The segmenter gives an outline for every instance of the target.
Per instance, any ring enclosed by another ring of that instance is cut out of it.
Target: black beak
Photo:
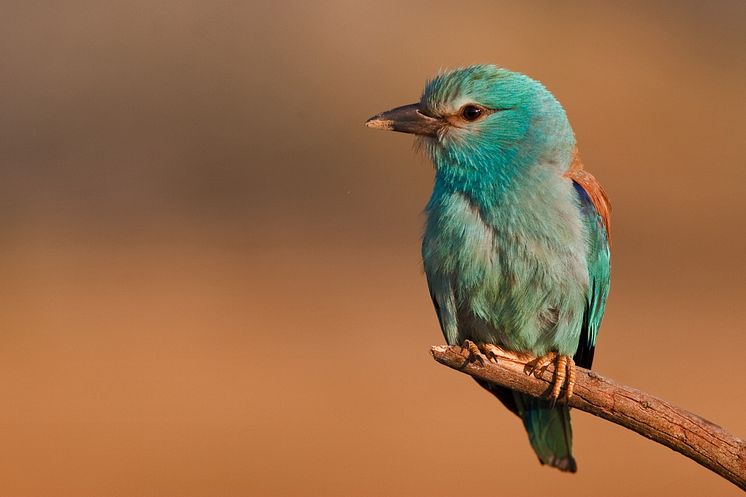
[[[381,113],[370,118],[365,122],[365,126],[371,128],[401,132],[433,137],[437,137],[437,133],[443,123],[441,120],[429,116],[421,112],[419,104],[411,104],[392,109]]]

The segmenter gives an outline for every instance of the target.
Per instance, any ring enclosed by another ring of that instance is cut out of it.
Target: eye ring
[[[479,106],[471,104],[467,104],[462,107],[460,111],[460,115],[464,120],[469,122],[473,122],[477,120],[485,114],[485,109]]]

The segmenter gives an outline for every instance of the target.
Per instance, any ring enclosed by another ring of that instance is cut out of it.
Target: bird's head
[[[364,124],[368,127],[414,134],[419,137],[419,145],[430,154],[437,169],[457,169],[482,173],[521,163],[533,163],[546,159],[559,163],[570,159],[574,145],[574,136],[562,107],[544,86],[527,76],[491,65],[475,65],[442,73],[427,83],[419,102],[395,108],[372,117]]]

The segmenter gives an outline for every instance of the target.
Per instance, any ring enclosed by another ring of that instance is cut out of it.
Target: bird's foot
[[[507,355],[516,355],[498,346],[490,343],[485,343],[478,346],[491,363],[497,363]]]
[[[564,398],[567,403],[572,396],[576,380],[575,362],[572,357],[567,355],[561,355],[556,352],[548,352],[550,353],[536,359],[531,363],[529,363],[529,374],[533,374],[538,377],[538,373],[545,371],[548,365],[554,362],[555,366],[554,377],[552,383],[552,390],[550,394],[551,405],[554,406],[559,397],[563,384],[565,387],[565,393]]]
[[[482,351],[478,345],[470,340],[466,339],[463,343],[463,349],[467,351],[466,360],[464,364],[465,365],[472,360],[476,359],[483,367],[491,361],[488,358]]]
[[[465,364],[472,360],[477,360],[483,367],[489,363],[496,363],[506,355],[509,355],[510,353],[496,345],[489,343],[483,343],[477,344],[468,339],[463,342],[462,349],[467,352]]]

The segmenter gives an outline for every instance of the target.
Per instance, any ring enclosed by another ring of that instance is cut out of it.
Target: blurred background
[[[707,2],[377,2],[5,1],[0,8],[0,306],[0,496],[216,496],[679,495],[739,495],[736,487],[670,450],[582,412],[574,413],[576,476],[538,466],[519,421],[468,378],[433,363],[428,346],[443,342],[418,259],[422,214],[432,183],[432,167],[412,151],[412,137],[366,130],[361,123],[373,113],[417,100],[425,79],[444,68],[490,61],[543,80],[567,108],[586,166],[606,186],[614,204],[613,287],[593,366],[601,373],[672,401],[741,435],[746,434],[745,362],[746,284],[746,145],[743,120],[746,113],[746,3],[740,0]]]

